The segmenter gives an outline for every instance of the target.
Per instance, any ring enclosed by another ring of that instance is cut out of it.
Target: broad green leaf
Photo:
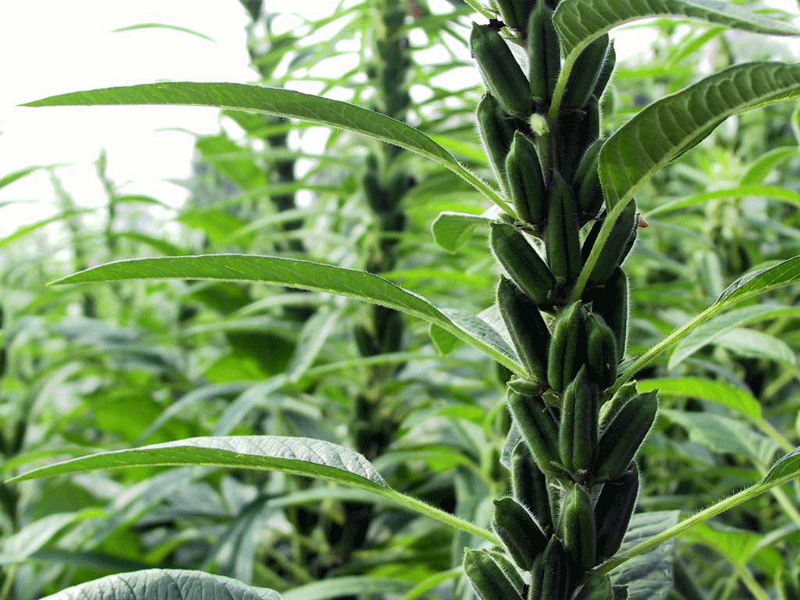
[[[441,213],[436,219],[431,227],[435,242],[447,251],[455,252],[470,238],[477,227],[483,225],[487,225],[491,221],[483,216],[462,213],[458,213],[446,211]]]
[[[662,600],[673,586],[672,569],[673,543],[666,543],[634,558],[626,563],[618,567],[609,574],[616,585],[628,585],[628,600]],[[657,511],[646,513],[635,514],[632,518],[622,544],[621,551],[627,550],[678,523],[679,511]]]
[[[501,543],[491,532],[390,488],[381,476],[364,456],[346,447],[317,439],[278,436],[219,436],[195,438],[129,449],[105,452],[69,460],[31,470],[7,481],[14,482],[40,477],[102,469],[149,466],[198,466],[277,471],[329,480],[372,492],[406,508],[437,520],[454,528],[463,530],[496,544]]]
[[[737,328],[722,334],[715,339],[713,343],[727,349],[741,357],[755,359],[764,359],[782,363],[792,367],[796,367],[797,360],[794,352],[787,343],[775,337],[760,331],[743,328]]]
[[[773,563],[777,560],[780,565],[781,559],[777,550],[771,547],[761,548],[760,546],[765,536],[761,533],[731,527],[720,524],[703,523],[696,526],[681,536],[686,539],[704,544],[714,549],[734,564],[743,566],[757,554],[764,553],[771,556],[763,556],[761,562]]]
[[[563,55],[577,54],[592,41],[617,26],[631,21],[658,16],[675,16],[701,20],[756,33],[780,35],[799,35],[800,31],[785,23],[745,10],[731,2],[718,0],[609,0],[602,2],[595,0],[561,0],[554,15],[554,22],[561,41]]]
[[[744,185],[736,187],[709,191],[663,204],[655,207],[644,214],[648,218],[681,209],[704,204],[711,200],[723,198],[752,197],[761,197],[778,200],[796,207],[800,206],[800,194],[791,190],[774,186]]]
[[[765,268],[746,275],[742,277],[727,288],[716,302],[693,319],[673,332],[642,355],[631,362],[626,368],[613,387],[614,391],[663,352],[680,342],[690,334],[722,312],[737,303],[756,297],[761,294],[787,286],[800,280],[800,257],[794,257],[771,267]]]
[[[777,443],[772,439],[754,430],[742,422],[720,415],[704,412],[689,412],[667,409],[662,409],[659,414],[687,430],[690,440],[706,446],[714,452],[722,454],[729,453],[748,457],[758,465],[767,465],[771,463],[779,449]]]
[[[194,571],[148,569],[130,573],[116,574],[69,588],[47,597],[42,600],[206,600],[210,598],[224,598],[228,600],[280,600],[281,596],[273,590],[252,587],[230,578]]]
[[[461,344],[461,340],[449,332],[434,324],[431,324],[429,328],[429,336],[440,355],[446,356]]]
[[[144,23],[127,26],[125,26],[112,30],[112,33],[118,33],[141,30],[144,29],[164,29],[189,34],[206,40],[211,42],[215,42],[215,40],[207,35],[192,29],[172,24],[154,23]]]
[[[463,166],[445,149],[422,132],[407,124],[371,110],[343,102],[285,89],[230,83],[179,82],[158,83],[75,92],[50,97],[25,104],[31,107],[97,105],[191,105],[243,110],[294,118],[352,131],[413,151],[432,160],[456,174],[505,211],[514,214],[512,210],[496,191]]]
[[[479,318],[459,311],[440,310],[420,296],[373,274],[318,263],[278,257],[238,255],[207,255],[129,260],[115,262],[85,270],[57,281],[59,284],[141,279],[179,278],[261,282],[339,294],[386,306],[422,319],[441,328],[456,337],[481,350],[519,375],[526,376],[522,367],[518,365],[513,351],[497,332]]]
[[[642,393],[658,389],[660,396],[674,396],[695,398],[712,402],[725,406],[752,419],[761,419],[761,408],[756,398],[747,390],[724,382],[692,377],[682,377],[680,378],[661,378],[649,379],[637,382],[637,389]]]
[[[740,328],[746,325],[765,320],[800,316],[800,308],[768,305],[754,305],[728,312],[709,320],[689,333],[675,349],[668,363],[668,368],[673,369],[679,364],[706,345],[713,343],[725,334]]]
[[[61,513],[49,515],[26,525],[19,531],[13,535],[6,537],[0,544],[0,564],[9,564],[22,562],[28,557],[39,550],[66,527],[76,521],[93,517],[100,517],[104,515],[104,511],[97,509],[90,509],[77,513]]]
[[[606,199],[611,208],[619,202],[626,203],[646,181],[662,167],[699,143],[729,116],[749,110],[800,97],[800,65],[766,62],[736,65],[651,104],[626,123],[605,142],[600,154],[599,171]]]
[[[298,587],[283,593],[284,600],[324,600],[355,595],[384,597],[388,595],[403,594],[411,588],[412,584],[406,581],[365,576],[350,576],[329,578]]]
[[[782,483],[796,477],[800,474],[800,447],[778,459],[762,481],[762,485],[774,485]]]

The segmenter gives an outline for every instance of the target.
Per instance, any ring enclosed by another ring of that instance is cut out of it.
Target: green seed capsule
[[[597,480],[601,481],[614,479],[622,475],[628,468],[640,446],[655,421],[658,404],[656,390],[634,397],[620,410],[604,431],[598,443],[598,448],[594,471]]]
[[[590,379],[584,365],[564,393],[562,411],[559,428],[559,445],[562,464],[573,473],[580,473],[588,470],[591,466],[597,446],[598,436],[598,394],[596,386]]]
[[[548,407],[540,397],[523,396],[509,389],[508,396],[509,408],[522,436],[538,466],[544,473],[554,475],[563,473],[559,465],[560,461],[558,443],[558,429],[555,421]]]
[[[604,285],[600,287],[593,288],[590,293],[592,304],[592,312],[599,314],[614,333],[618,355],[618,361],[622,361],[626,351],[629,305],[628,280],[626,275],[621,267],[616,267]]]
[[[555,279],[550,269],[520,231],[513,226],[502,222],[491,222],[490,227],[490,247],[498,260],[508,274],[511,280],[537,304],[546,303],[549,295],[555,285]]]
[[[547,365],[549,349],[550,333],[535,303],[529,297],[506,278],[501,277],[497,292],[497,304],[502,317],[506,325],[517,353],[527,372],[536,380],[543,383],[547,381]]]
[[[519,593],[513,584],[486,550],[480,550],[466,549],[463,561],[464,570],[480,600],[506,600],[518,598]]]
[[[560,42],[553,21],[553,11],[543,2],[537,2],[536,7],[531,14],[528,26],[528,47],[530,90],[533,98],[543,109],[549,107],[561,69]]]
[[[513,123],[513,119],[504,112],[497,101],[492,95],[487,93],[478,104],[476,112],[476,118],[481,139],[486,153],[496,178],[502,190],[507,193],[507,186],[505,172],[505,163],[514,135],[515,129]]]
[[[544,534],[548,536],[553,533],[553,522],[550,508],[549,493],[547,478],[543,471],[537,465],[525,441],[519,441],[512,450],[511,461],[511,476],[512,490],[514,498],[529,510],[539,525]]]
[[[567,600],[571,589],[571,579],[570,558],[559,539],[553,536],[550,540],[542,557],[542,570],[540,594],[534,597],[550,600]]]
[[[562,101],[562,109],[581,109],[585,107],[594,91],[607,57],[610,41],[608,34],[604,34],[588,45],[579,56],[568,79],[566,89]]]
[[[533,0],[495,0],[501,17],[506,26],[512,29],[519,30],[524,29],[530,13],[533,8]]]
[[[490,93],[496,98],[503,109],[508,113],[526,120],[533,113],[533,103],[530,93],[529,84],[526,77],[503,38],[488,25],[473,24],[472,32],[470,38],[470,47],[484,82]]]
[[[563,511],[563,533],[564,545],[573,558],[573,562],[581,572],[587,572],[596,565],[596,540],[595,519],[590,497],[585,489],[581,486],[575,484],[566,496]]]
[[[631,246],[631,238],[635,233],[637,225],[635,200],[631,199],[625,207],[614,224],[608,237],[600,250],[597,261],[592,269],[588,279],[588,285],[593,286],[605,284],[610,278],[616,268],[620,266]]]
[[[599,431],[602,433],[607,427],[624,405],[638,393],[635,382],[627,382],[621,386],[608,402],[603,405],[600,410],[599,425]]]
[[[639,487],[639,478],[638,469],[634,466],[619,477],[605,483],[594,507],[596,530],[597,564],[611,557],[619,550],[635,508]]]
[[[494,501],[495,507],[494,529],[503,542],[514,561],[523,571],[528,571],[532,568],[534,559],[543,552],[547,544],[547,539],[528,511],[512,497],[504,497]]]
[[[548,362],[548,382],[553,390],[559,392],[565,389],[585,363],[586,358],[585,311],[579,302],[568,306],[559,316],[554,329],[551,341]]]
[[[592,92],[592,95],[601,100],[610,80],[614,70],[616,62],[616,54],[614,46],[614,41],[612,40],[609,45],[608,52],[598,77],[598,79]]]
[[[516,212],[519,218],[525,222],[540,225],[546,220],[548,209],[547,202],[548,198],[540,161],[534,144],[517,130],[506,160],[506,172],[509,192]]]
[[[605,323],[601,317],[590,312],[587,321],[587,363],[591,379],[602,389],[607,389],[613,385],[617,377],[618,355],[615,336],[613,332]]]
[[[573,282],[577,279],[581,269],[581,258],[578,221],[575,201],[570,190],[560,175],[555,172],[550,190],[549,216],[546,233],[546,247],[548,264],[552,273],[556,278],[564,281]]]
[[[575,194],[580,223],[586,223],[597,216],[603,205],[604,198],[599,177],[598,166],[599,153],[604,140],[598,139],[589,146],[577,167],[574,178],[573,189]]]

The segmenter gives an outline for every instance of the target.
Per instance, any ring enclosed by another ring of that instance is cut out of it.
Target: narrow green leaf
[[[709,191],[694,195],[687,198],[683,198],[657,206],[645,213],[645,217],[648,218],[689,207],[701,205],[715,199],[738,198],[747,196],[752,197],[762,197],[781,201],[796,207],[800,207],[800,194],[791,190],[775,186],[746,185],[736,187]]]
[[[40,168],[39,166],[35,166],[22,169],[8,174],[0,178],[0,189],[7,186],[16,181],[32,173]]]
[[[124,450],[110,451],[73,459],[34,469],[7,481],[11,483],[39,477],[103,469],[149,466],[198,466],[280,471],[292,474],[329,480],[368,491],[388,499],[401,506],[439,521],[451,527],[462,530],[499,545],[499,539],[491,532],[390,488],[368,460],[360,454],[346,447],[317,439],[276,436],[219,436],[194,438]]]
[[[281,596],[273,590],[252,587],[230,578],[192,571],[148,569],[140,571],[113,575],[72,587],[47,597],[43,600],[203,600],[210,598],[224,598],[228,600],[280,600]]]
[[[719,336],[714,340],[714,344],[727,349],[741,357],[755,359],[763,359],[785,364],[793,368],[797,366],[797,358],[791,347],[785,342],[769,334],[755,330],[743,328],[736,328]]]
[[[112,33],[118,33],[141,30],[144,29],[164,29],[189,34],[206,40],[211,42],[215,42],[215,40],[207,35],[192,29],[176,25],[160,23],[142,23],[133,25],[120,27],[112,30]]]
[[[668,365],[668,369],[673,369],[679,364],[706,345],[714,343],[722,336],[746,325],[761,321],[774,319],[800,316],[800,308],[768,305],[752,305],[728,312],[711,319],[696,328],[684,338],[671,355]]]
[[[31,107],[97,105],[181,105],[204,106],[251,111],[294,118],[357,132],[387,143],[399,146],[431,159],[459,176],[507,213],[514,213],[496,191],[463,166],[445,149],[422,132],[407,124],[377,112],[343,102],[284,89],[232,83],[182,82],[165,82],[74,92],[50,97],[24,104]]]
[[[718,0],[610,0],[602,2],[595,0],[561,0],[554,14],[554,22],[561,41],[564,56],[579,52],[595,39],[615,27],[631,21],[658,16],[687,17],[756,33],[780,35],[800,35],[800,30],[782,22],[748,11],[731,2]]]
[[[796,156],[800,153],[800,149],[795,146],[786,146],[772,149],[759,157],[750,164],[739,182],[741,186],[761,185],[767,177],[779,164]]]
[[[52,223],[64,220],[84,213],[91,212],[91,209],[83,209],[73,210],[71,209],[24,226],[19,228],[7,236],[0,238],[0,248],[23,238],[29,234],[42,228]]]
[[[420,296],[373,274],[312,262],[278,257],[243,255],[206,255],[128,260],[109,263],[83,271],[54,282],[59,284],[141,279],[156,279],[171,278],[261,282],[334,293],[390,307],[432,323],[469,344],[481,350],[519,375],[526,376],[510,347],[495,330],[476,316],[467,316],[461,311],[447,311],[439,309]]]
[[[699,399],[716,403],[731,409],[744,415],[751,419],[761,419],[761,408],[756,398],[747,390],[724,382],[692,377],[682,377],[680,378],[659,378],[649,379],[637,382],[637,389],[643,393],[658,389],[660,396],[675,396]]]
[[[714,317],[735,304],[756,297],[761,294],[787,286],[800,280],[800,257],[794,257],[771,267],[766,268],[747,274],[729,286],[715,303],[687,323],[676,330],[641,356],[632,361],[620,376],[612,388],[615,392],[624,383],[663,352],[671,348]]]
[[[382,596],[403,594],[409,590],[412,584],[406,581],[366,576],[332,577],[295,588],[283,594],[284,600],[326,600],[330,598],[346,597],[355,593],[366,596],[371,595]]]
[[[788,100],[800,96],[800,66],[782,63],[761,62],[736,65],[651,104],[626,123],[606,141],[601,151],[599,169],[604,192],[610,208],[619,202],[627,202],[646,181],[662,167],[699,143],[729,116],[752,109]]]

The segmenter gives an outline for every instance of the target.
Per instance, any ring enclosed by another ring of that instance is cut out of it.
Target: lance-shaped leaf
[[[73,92],[54,96],[27,103],[23,106],[36,107],[103,105],[180,105],[205,106],[249,111],[294,118],[357,132],[387,143],[396,145],[424,156],[452,171],[505,211],[513,215],[512,210],[496,191],[463,166],[445,149],[419,130],[405,123],[374,111],[347,103],[291,90],[233,83],[182,82],[165,82]]]
[[[621,201],[626,202],[659,169],[699,143],[729,116],[752,109],[788,100],[800,96],[800,65],[766,62],[736,65],[651,104],[625,124],[606,141],[600,153],[599,171],[605,195],[610,208]]]
[[[361,454],[343,446],[310,438],[276,436],[218,436],[194,438],[128,449],[104,452],[77,458],[34,469],[9,480],[13,482],[45,476],[114,468],[150,466],[199,466],[278,471],[292,474],[324,479],[364,490],[388,499],[394,503],[453,527],[480,537],[496,545],[501,541],[491,532],[391,488],[368,460]]]
[[[209,598],[224,598],[228,600],[280,600],[281,596],[273,590],[248,586],[231,578],[193,571],[148,569],[130,573],[116,574],[66,589],[48,597],[43,600],[203,600]]]
[[[595,39],[615,27],[635,20],[663,15],[696,19],[756,33],[780,35],[799,35],[800,30],[782,22],[746,10],[727,0],[608,0],[600,2],[596,0],[561,0],[554,14],[554,23],[560,39],[562,52],[566,56],[578,53]]]
[[[127,260],[113,262],[86,270],[56,281],[60,284],[140,279],[156,279],[173,278],[260,282],[338,294],[381,305],[415,316],[435,325],[484,352],[520,376],[526,376],[524,370],[517,362],[515,354],[498,332],[485,324],[479,329],[455,320],[424,298],[370,273],[307,261],[277,257],[245,255],[207,255]]]

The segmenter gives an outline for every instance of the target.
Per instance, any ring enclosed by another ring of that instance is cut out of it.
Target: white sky
[[[0,176],[28,166],[66,163],[73,166],[58,169],[59,176],[81,206],[100,206],[105,200],[93,166],[102,148],[108,153],[108,174],[124,193],[144,193],[176,206],[186,197],[183,189],[166,181],[189,177],[194,137],[181,131],[157,131],[166,127],[210,134],[218,129],[217,109],[175,107],[59,108],[17,108],[20,103],[67,91],[167,80],[251,82],[256,78],[248,65],[244,27],[248,20],[238,1],[205,2],[194,0],[138,0],[132,3],[104,0],[40,0],[36,2],[0,0],[0,167]],[[41,219],[51,213],[53,193],[46,173],[38,173],[0,190],[0,201],[31,200],[36,202],[0,207],[0,238],[23,224]],[[337,3],[330,0],[267,0],[271,12],[301,11],[312,19],[330,13]],[[151,29],[114,33],[117,28],[154,22],[191,28],[213,38],[214,42],[176,31]],[[640,28],[626,45],[618,35],[617,48],[621,54],[632,54],[647,47]],[[798,10],[794,0],[771,0],[787,10]]]

